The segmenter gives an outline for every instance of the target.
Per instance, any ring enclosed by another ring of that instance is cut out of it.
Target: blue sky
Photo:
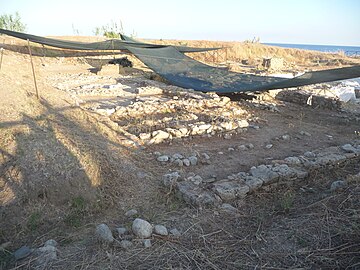
[[[135,32],[137,36],[143,38],[228,40],[241,41],[255,37],[260,37],[261,42],[338,45],[349,45],[360,46],[360,0],[250,0],[246,1],[240,0],[183,0],[179,1],[163,0],[85,0],[62,0],[58,1],[44,0],[0,0],[0,14],[9,14],[18,11],[23,22],[27,24],[27,33],[39,35],[74,35],[73,25],[82,35],[92,35],[95,27],[105,25],[113,21],[117,22],[122,21],[125,33],[130,34]]]

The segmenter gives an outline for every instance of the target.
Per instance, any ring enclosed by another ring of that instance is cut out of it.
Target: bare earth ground
[[[207,94],[191,94],[186,90],[148,79],[151,73],[137,61],[134,69],[128,69],[119,75],[116,67],[107,67],[97,75],[89,71],[90,67],[82,57],[35,57],[34,62],[41,99],[35,97],[29,55],[5,50],[0,75],[0,246],[0,269],[7,269],[207,269],[360,269],[360,175],[359,156],[348,162],[312,170],[305,179],[265,187],[231,203],[236,208],[236,212],[229,212],[217,207],[197,207],[187,204],[161,185],[162,176],[170,171],[178,171],[184,175],[196,174],[205,179],[213,178],[220,179],[261,164],[270,164],[274,161],[333,146],[337,147],[359,139],[360,117],[358,105],[350,110],[331,110],[278,101],[274,93],[259,95],[259,101],[239,100],[205,111],[201,105],[182,107],[209,98]],[[144,248],[141,240],[133,239],[133,248],[126,250],[116,245],[102,245],[95,239],[94,232],[96,224],[105,223],[113,229],[119,226],[131,227],[132,219],[123,215],[130,209],[138,209],[138,216],[154,224],[162,224],[169,228],[177,228],[182,234],[178,237],[152,236],[152,247]],[[224,115],[249,122],[250,128],[233,132],[225,139],[222,133],[209,136],[195,136],[149,145],[139,139],[140,133],[149,132],[172,125],[174,119],[182,125],[196,121],[212,122],[221,121]],[[40,266],[32,256],[15,262],[11,253],[24,245],[35,248],[42,246],[47,239],[54,239],[59,243],[57,259]],[[210,157],[210,163],[180,168],[171,163],[157,162],[155,152],[168,155],[180,153],[186,156],[195,153],[207,153]],[[152,101],[156,110],[145,113],[121,110]],[[337,180],[347,180],[347,187],[337,192],[330,192],[330,184]],[[330,57],[329,63],[342,56],[311,55],[314,59]],[[253,144],[253,148],[241,152],[239,146]],[[172,109],[171,104],[179,105],[179,109]],[[303,58],[300,63],[311,64]]]

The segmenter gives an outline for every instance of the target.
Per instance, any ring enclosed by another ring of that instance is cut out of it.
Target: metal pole
[[[32,57],[31,49],[30,46],[29,39],[27,39],[28,47],[28,49],[30,57],[30,61],[31,63],[33,76],[35,88],[36,89],[36,93],[37,99],[40,99],[40,97],[37,85],[35,73]]]

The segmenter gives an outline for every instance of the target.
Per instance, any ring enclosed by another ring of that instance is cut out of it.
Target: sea
[[[298,44],[292,44],[272,43],[263,43],[263,44],[272,46],[276,46],[286,48],[292,48],[308,50],[309,50],[332,53],[337,53],[342,52],[346,54],[344,55],[351,56],[360,56],[360,47],[358,46],[345,46],[325,45],[318,45]]]

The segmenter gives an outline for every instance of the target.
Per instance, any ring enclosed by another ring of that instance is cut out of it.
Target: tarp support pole
[[[43,57],[45,60],[46,54],[45,46],[43,43],[42,46]]]
[[[3,55],[4,49],[2,48],[0,48],[1,53],[0,62],[0,72],[1,70],[2,65]]]
[[[115,56],[114,43],[112,38],[111,43],[112,47],[113,59],[117,58]]]
[[[36,79],[34,66],[33,63],[31,50],[30,46],[29,39],[27,39],[28,46],[29,56],[30,54],[30,59],[32,70],[33,75],[34,83],[35,86],[37,99],[40,99],[39,91],[38,90],[37,83]]]
[[[0,49],[1,53],[0,62],[0,72],[1,70],[3,57],[4,49],[2,46]],[[5,43],[5,38],[3,41],[3,46]]]

